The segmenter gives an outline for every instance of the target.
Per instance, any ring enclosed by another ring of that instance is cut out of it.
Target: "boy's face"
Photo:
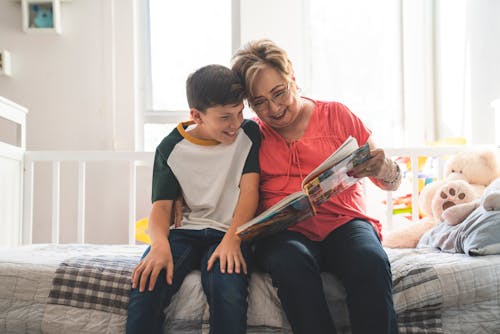
[[[233,143],[236,138],[239,129],[243,120],[243,104],[242,102],[236,105],[220,105],[209,108],[203,113],[195,109],[191,109],[191,115],[193,119],[197,124],[194,134],[202,139],[207,139],[216,140],[227,145]]]

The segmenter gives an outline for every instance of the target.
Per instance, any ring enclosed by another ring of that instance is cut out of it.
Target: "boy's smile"
[[[215,140],[221,143],[228,144],[233,143],[237,135],[242,122],[243,122],[243,102],[236,105],[220,105],[208,108],[203,112],[191,108],[191,116],[198,126],[189,132],[191,135],[197,138],[207,140]]]

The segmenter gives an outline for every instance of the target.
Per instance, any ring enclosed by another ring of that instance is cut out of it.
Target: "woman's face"
[[[272,67],[266,67],[257,75],[253,85],[254,96],[249,99],[249,103],[260,119],[275,129],[283,129],[291,125],[297,118],[300,111],[300,107],[298,99],[296,95],[296,89],[295,82],[287,80],[285,77]]]

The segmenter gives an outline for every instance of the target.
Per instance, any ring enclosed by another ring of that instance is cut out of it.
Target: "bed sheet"
[[[35,245],[0,250],[0,333],[120,333],[124,331],[131,271],[146,246],[100,245]],[[425,249],[386,249],[392,264],[394,288],[394,298],[401,333],[491,333],[500,332],[500,256],[471,257],[463,254],[447,254]],[[208,333],[208,307],[201,286],[199,272],[195,271],[188,276],[166,311],[165,333]],[[248,333],[291,333],[289,325],[269,276],[261,273],[253,273],[250,284],[248,326]],[[339,333],[350,333],[347,309],[345,305],[345,291],[333,275],[323,274],[325,294]]]

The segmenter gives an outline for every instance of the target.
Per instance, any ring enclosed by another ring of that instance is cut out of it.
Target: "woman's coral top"
[[[314,101],[315,107],[304,135],[299,139],[289,143],[284,139],[273,129],[260,120],[256,119],[260,127],[262,138],[259,156],[261,168],[260,199],[260,211],[265,210],[289,194],[300,191],[302,179],[335,151],[350,135],[357,139],[359,145],[365,144],[372,133],[357,116],[341,103]],[[380,237],[381,225],[379,221],[370,217],[365,214],[366,206],[362,188],[359,182],[319,206],[316,215],[301,222],[288,229],[300,232],[312,240],[318,241],[322,240],[332,231],[353,219],[360,218],[368,221],[374,226]]]

